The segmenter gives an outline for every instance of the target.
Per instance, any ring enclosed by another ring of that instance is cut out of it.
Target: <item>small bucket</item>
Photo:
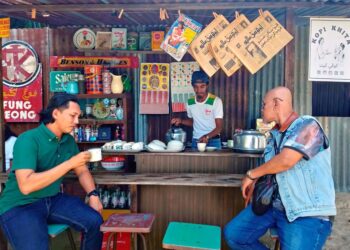
[[[100,65],[86,65],[84,68],[85,79],[86,83],[86,93],[89,94],[102,94],[103,92],[102,77],[101,73],[102,69],[102,66]]]

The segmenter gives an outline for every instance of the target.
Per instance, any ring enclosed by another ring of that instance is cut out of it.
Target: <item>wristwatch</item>
[[[98,198],[99,194],[98,191],[95,189],[93,190],[87,194],[88,197],[93,196],[97,196]]]
[[[246,175],[250,180],[254,180],[257,178],[253,178],[251,175],[251,170],[248,170],[246,174]]]
[[[206,139],[209,141],[210,138],[209,135],[206,135]]]

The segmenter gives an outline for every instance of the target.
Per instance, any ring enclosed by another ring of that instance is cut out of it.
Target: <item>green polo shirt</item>
[[[15,174],[15,171],[19,169],[31,169],[38,173],[51,169],[79,153],[78,147],[72,136],[68,134],[64,134],[60,141],[43,123],[40,126],[34,129],[27,131],[19,136],[14,146],[13,155],[13,161],[12,170],[6,183],[5,189],[0,196],[0,214],[5,212],[14,207],[31,203],[43,198],[56,195],[59,192],[61,183],[63,178],[57,180],[48,186],[40,190],[25,195],[20,192]]]

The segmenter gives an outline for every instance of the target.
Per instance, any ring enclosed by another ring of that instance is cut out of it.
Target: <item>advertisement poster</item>
[[[164,40],[162,44],[161,43],[161,48],[174,58],[175,60],[180,61],[183,57],[187,51],[191,43],[197,35],[202,29],[202,24],[201,24],[185,15],[181,14],[178,19],[174,22],[166,35]]]
[[[171,94],[172,112],[186,112],[186,106],[187,100],[191,97],[195,95],[191,81],[192,79],[192,72],[200,70],[199,64],[196,62],[175,62],[171,64],[171,71],[170,75],[171,83]]]
[[[348,69],[350,64],[350,18],[310,18],[309,62],[309,81],[346,82],[350,82],[350,73]]]
[[[2,47],[2,60],[3,84],[3,98],[4,118],[6,122],[39,122],[39,117],[38,113],[42,110],[42,68],[37,54],[31,45],[23,41],[12,41],[5,43]]]
[[[140,72],[140,87],[141,91],[140,96],[140,114],[169,114],[169,77],[170,65],[165,63],[141,63]]]

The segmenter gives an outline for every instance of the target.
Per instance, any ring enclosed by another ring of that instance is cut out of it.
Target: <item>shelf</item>
[[[124,125],[125,123],[125,121],[123,120],[101,120],[95,119],[91,118],[93,119],[79,119],[79,124],[83,125],[92,124],[109,124]]]
[[[84,141],[80,142],[78,141],[75,143],[80,144],[104,144],[110,141],[111,140],[107,140],[103,141],[93,141],[95,142],[88,141]]]
[[[78,95],[74,95],[79,99],[89,99],[106,98],[122,98],[126,95],[128,94],[76,94]]]
[[[162,50],[158,51],[149,51],[131,50],[111,50],[93,49],[77,49],[78,52],[91,53],[97,53],[120,54],[164,54],[166,53]]]

